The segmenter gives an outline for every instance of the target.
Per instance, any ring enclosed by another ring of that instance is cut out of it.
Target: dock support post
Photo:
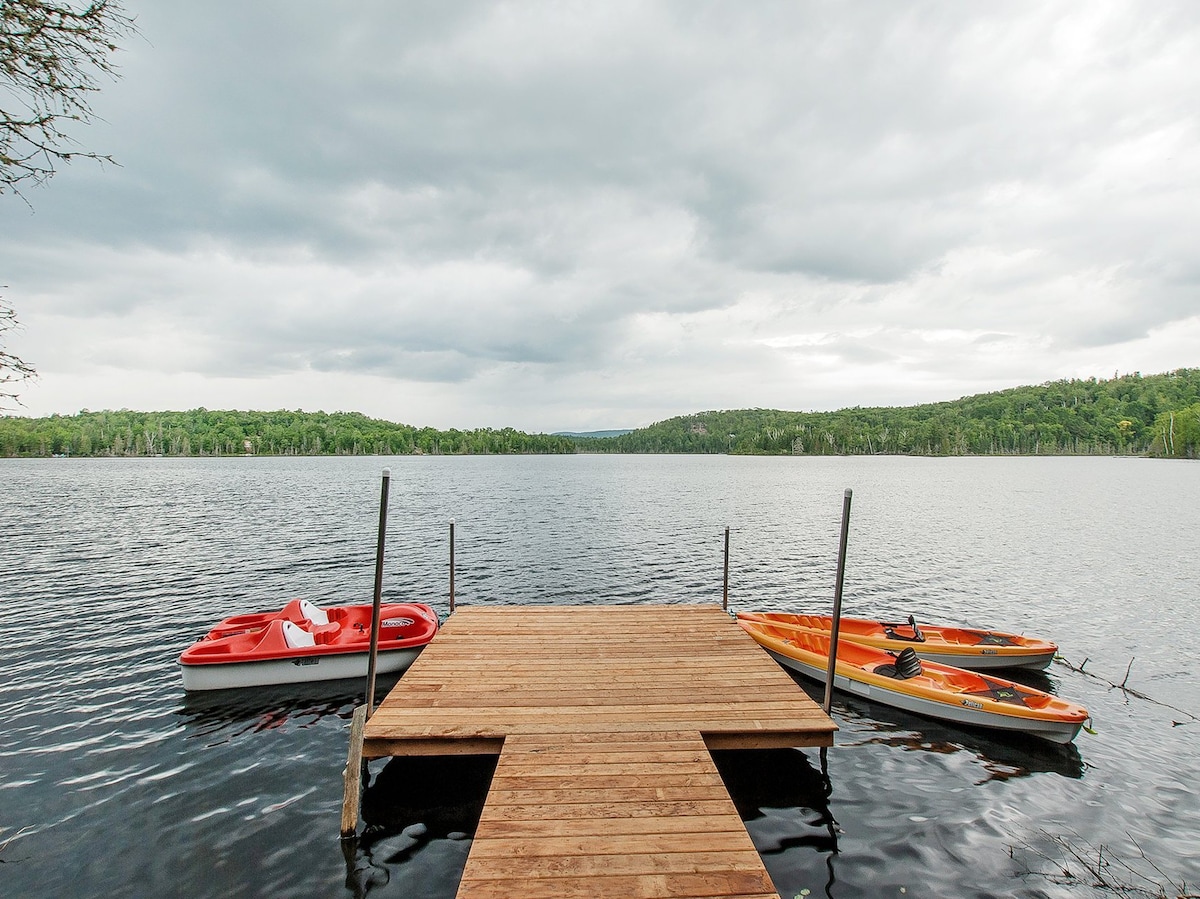
[[[451,518],[449,524],[449,611],[452,615],[455,610],[455,520]]]
[[[826,684],[823,707],[824,712],[828,715],[831,709],[837,654],[837,648],[840,629],[840,619],[847,544],[852,492],[851,488],[846,488],[844,494],[834,599],[833,615],[831,624],[830,645]]]
[[[360,808],[361,792],[363,735],[367,714],[367,705],[359,705],[353,713],[347,762],[344,772],[344,792],[341,821],[341,840],[353,839],[356,834]]]
[[[723,587],[723,609],[728,613],[729,573],[730,543],[730,527],[726,526],[724,532],[724,564]]]
[[[374,712],[375,683],[380,619],[384,554],[390,480],[390,469],[384,468],[382,474],[381,492],[379,514],[377,551],[373,597],[372,620],[370,636],[366,700],[367,718]]]

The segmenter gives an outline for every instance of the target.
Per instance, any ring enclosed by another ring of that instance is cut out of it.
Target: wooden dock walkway
[[[836,726],[788,675],[716,606],[531,606],[458,609],[365,725],[363,753],[367,759],[408,754],[499,753],[499,760],[457,894],[462,899],[565,897],[773,897],[777,895],[709,755],[709,749],[831,745]]]

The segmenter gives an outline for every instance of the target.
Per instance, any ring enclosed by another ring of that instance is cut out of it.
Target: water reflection
[[[1086,765],[1075,743],[1062,745],[1024,734],[943,722],[837,691],[832,711],[843,731],[835,739],[835,746],[870,744],[889,746],[904,750],[948,754],[967,752],[977,757],[989,775],[977,784],[1023,777],[1040,773],[1051,773],[1074,779],[1083,777]],[[1053,681],[1041,671],[1018,671],[1012,680],[1050,692]],[[818,703],[823,701],[823,686],[788,670],[793,679]],[[857,736],[854,731],[874,732],[869,735]]]
[[[837,852],[835,824],[829,805],[832,788],[827,772],[814,768],[803,751],[796,749],[772,750],[721,750],[710,753],[743,822],[766,816],[766,809],[795,808],[809,809],[817,815],[808,824],[820,829],[789,842],[793,845],[808,845],[820,851]]]
[[[844,727],[837,746],[876,745],[911,751],[949,755],[964,752],[976,757],[987,775],[975,783],[981,785],[990,781],[1003,781],[1043,773],[1057,774],[1067,778],[1077,779],[1083,776],[1085,764],[1075,743],[1063,745],[1022,734],[947,724],[854,697],[842,697],[842,701],[834,703],[835,719],[853,724],[853,728]]]
[[[811,859],[811,852],[824,854],[826,877],[823,891],[830,896],[835,882],[833,857],[838,851],[838,825],[830,806],[833,786],[829,777],[827,751],[820,750],[820,767],[814,767],[808,756],[798,748],[772,750],[728,750],[711,752],[714,762],[758,852],[776,884],[784,883],[799,865],[795,859],[798,853]]]
[[[362,802],[362,817],[365,824],[360,845],[369,846],[384,837],[418,824],[422,826],[430,838],[472,833],[476,827],[498,759],[497,755],[465,755],[461,756],[410,756],[390,758],[365,789]]]
[[[380,891],[394,886],[398,895],[419,895],[430,898],[455,895],[465,865],[467,853],[481,815],[498,756],[391,757],[365,788],[360,811],[365,825],[360,836],[342,843],[346,866],[346,885],[355,897],[384,895]],[[399,874],[403,865],[403,876],[393,884],[393,874]]]
[[[305,684],[184,693],[175,711],[182,719],[188,738],[206,738],[216,742],[223,742],[251,734],[272,730],[308,727],[323,718],[334,715],[348,720],[355,705],[364,702],[363,679],[344,679]],[[394,676],[377,680],[377,695],[386,695],[399,678]]]

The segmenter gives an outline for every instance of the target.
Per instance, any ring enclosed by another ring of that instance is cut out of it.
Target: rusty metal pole
[[[823,708],[827,715],[831,709],[836,664],[838,639],[840,630],[840,619],[849,523],[852,494],[851,488],[845,488],[844,497],[834,597],[834,603],[830,639],[829,658]]]
[[[379,628],[380,622],[384,553],[390,480],[390,469],[384,468],[382,474],[378,529],[377,550],[374,586],[367,683],[366,706],[368,719],[375,710],[374,702]]]

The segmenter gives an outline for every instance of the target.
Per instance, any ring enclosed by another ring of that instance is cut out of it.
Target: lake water
[[[1054,638],[1067,661],[1024,679],[1089,707],[1095,728],[1067,748],[944,725],[842,695],[834,703],[840,731],[825,760],[817,750],[719,754],[718,765],[782,896],[1112,896],[1092,888],[1093,872],[1155,893],[1155,884],[1200,886],[1200,663],[1195,649],[1199,598],[1200,467],[1197,463],[1098,458],[760,458],[664,456],[285,458],[0,461],[0,895],[13,896],[453,897],[491,770],[487,759],[374,762],[364,809],[370,833],[356,844],[339,843],[341,777],[357,683],[186,696],[174,661],[179,652],[218,619],[240,611],[272,609],[296,595],[327,603],[371,600],[380,470],[393,470],[384,598],[425,600],[446,612],[448,521],[456,518],[459,604],[721,602],[723,528],[731,526],[730,604],[734,609],[827,609],[831,604],[843,489],[854,488],[844,613],[987,625]],[[1110,686],[1125,680],[1141,697]]]

